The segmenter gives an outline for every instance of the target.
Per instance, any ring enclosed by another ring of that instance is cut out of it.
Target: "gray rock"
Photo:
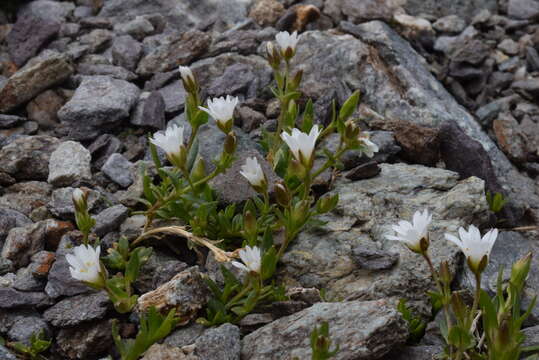
[[[391,269],[398,262],[399,258],[399,254],[392,253],[376,249],[371,249],[361,246],[352,249],[352,256],[355,261],[360,268],[368,270],[384,270]]]
[[[78,38],[80,44],[89,46],[89,51],[92,53],[99,53],[105,50],[109,45],[112,39],[113,35],[111,31],[104,29],[95,29],[90,32]]]
[[[121,34],[125,34],[130,35],[139,40],[141,40],[155,31],[152,23],[143,17],[139,16],[130,21],[123,23],[116,24],[114,27],[114,31]]]
[[[153,253],[148,260],[142,267],[139,275],[134,285],[140,293],[145,293],[153,290],[169,281],[177,274],[186,269],[188,265],[169,255],[158,250],[154,249]]]
[[[206,330],[195,342],[196,348],[195,352],[200,358],[200,360],[240,360],[240,350],[241,346],[240,339],[240,331],[238,327],[231,324],[227,323],[217,327]]]
[[[27,225],[32,224],[32,221],[26,216],[18,211],[7,208],[0,207],[0,244],[2,244],[11,229],[15,227],[23,227]]]
[[[396,349],[390,353],[385,356],[380,359],[382,360],[430,360],[437,359],[437,356],[443,353],[443,348],[436,346],[407,346],[400,348]]]
[[[0,206],[4,208],[9,208],[18,212],[30,218],[31,220],[31,214],[35,209],[46,205],[50,200],[50,195],[52,190],[52,186],[45,182],[29,181],[31,182],[22,182],[11,186],[7,189],[6,194],[0,197]]]
[[[31,256],[39,251],[44,249],[45,244],[46,226],[46,222],[39,222],[39,223],[28,225],[24,227],[18,227],[11,229],[6,238],[4,245],[2,249],[1,256],[6,259],[11,260],[15,266],[19,267],[28,265],[30,261]]]
[[[120,151],[122,147],[122,144],[120,140],[114,136],[109,134],[104,134],[95,139],[93,143],[89,145],[88,149],[90,152],[92,157],[92,161],[94,169],[99,169],[103,166],[106,161],[112,154]]]
[[[24,292],[16,290],[10,287],[4,287],[0,286],[0,309],[6,309],[23,308],[50,305],[50,299],[45,293],[41,292]]]
[[[57,189],[52,192],[51,202],[49,204],[49,208],[52,213],[56,216],[60,218],[66,219],[70,219],[74,218],[75,211],[72,199],[72,195],[75,188],[70,187],[66,187]],[[92,210],[100,196],[100,194],[93,190],[89,190],[88,203],[88,209]]]
[[[184,88],[183,89],[183,85],[180,81],[176,81],[169,84],[158,90],[158,92],[162,97],[165,103],[165,111],[167,115],[175,115],[184,109],[185,99],[187,94]]]
[[[102,319],[105,315],[107,311],[111,308],[111,304],[107,294],[104,291],[87,295],[80,295],[68,298],[57,303],[43,313],[44,318],[54,326],[57,327],[66,327],[78,325],[82,323]]]
[[[113,342],[111,328],[111,320],[102,320],[102,321],[85,324],[81,324],[75,327],[63,328],[59,331],[56,337],[56,341],[61,355],[68,359],[90,359],[99,358],[99,355],[103,355],[110,351],[113,346]]]
[[[381,169],[376,161],[372,161],[367,163],[360,165],[352,169],[345,174],[345,177],[353,181],[370,178],[375,176],[379,174]]]
[[[444,232],[454,232],[459,227],[474,223],[485,223],[488,214],[483,181],[473,177],[458,183],[458,174],[446,170],[400,164],[381,164],[381,174],[371,179],[352,182],[342,180],[337,182],[332,193],[339,194],[340,201],[336,211],[320,218],[327,224],[320,227],[302,232],[292,244],[282,259],[281,276],[286,283],[304,287],[325,288],[330,296],[351,299],[378,299],[392,296],[403,297],[415,302],[426,314],[430,314],[430,302],[425,293],[434,285],[427,265],[422,259],[400,244],[386,239],[384,235],[391,232],[391,225],[397,223],[399,219],[410,219],[416,210],[427,208],[433,213],[430,235],[431,242],[430,251],[435,265],[444,260],[448,261],[451,270],[456,273],[459,262],[459,251],[444,239]],[[389,271],[365,271],[360,268],[357,257],[358,248],[375,250],[396,254],[401,258]]]
[[[101,169],[103,172],[105,174],[113,181],[124,188],[130,186],[134,181],[132,173],[133,168],[133,164],[129,161],[122,155],[118,153],[115,153],[110,156]]]
[[[493,0],[473,0],[465,1],[443,0],[438,1],[436,0],[408,0],[404,6],[404,7],[408,14],[415,15],[428,14],[437,17],[441,17],[449,15],[457,15],[470,21],[476,13],[483,9],[487,9],[496,14],[497,8],[497,1]]]
[[[535,19],[539,14],[539,2],[535,0],[509,0],[508,3],[507,12],[508,16],[517,19]]]
[[[1,358],[5,360],[17,360],[17,357],[3,345],[0,345],[0,358]]]
[[[83,146],[80,143],[72,141],[67,141],[62,143],[61,143],[51,155],[49,162],[49,169],[48,182],[55,186],[69,186],[76,182],[92,180],[91,170],[90,166],[91,158],[90,152]]]
[[[116,65],[124,67],[128,70],[132,71],[136,70],[138,62],[142,55],[142,45],[137,41],[127,34],[123,36],[119,36],[114,38],[111,49],[113,62]]]
[[[105,235],[110,232],[114,231],[120,227],[121,223],[127,218],[129,213],[129,209],[122,205],[115,205],[104,210],[94,217],[96,224],[93,230],[95,234],[101,237]]]
[[[255,360],[262,359],[280,359],[297,357],[301,359],[307,359],[311,357],[310,334],[321,321],[327,321],[329,325],[332,341],[340,346],[339,352],[333,358],[337,360],[350,359],[378,359],[406,340],[407,334],[407,328],[405,322],[396,310],[394,305],[386,300],[377,301],[358,301],[338,303],[318,303],[309,308],[290,316],[279,319],[259,329],[243,338],[241,354],[242,358]]]
[[[185,33],[169,42],[163,44],[141,59],[137,68],[137,73],[142,76],[148,76],[154,73],[170,71],[179,65],[183,65],[188,64],[195,60],[207,51],[211,42],[211,38],[208,34],[194,30]]]
[[[465,29],[466,25],[466,21],[462,18],[457,15],[448,15],[438,19],[437,21],[433,23],[433,28],[439,32],[456,33],[460,33]]]
[[[39,135],[37,136],[22,136],[5,146],[0,151],[0,168],[5,172],[13,176],[18,180],[46,180],[49,171],[48,166],[51,155],[59,145],[59,139],[45,135]]]
[[[130,120],[131,124],[139,126],[146,126],[161,130],[165,128],[165,115],[166,105],[163,97],[160,92],[153,91],[155,92],[143,92],[140,97],[134,112],[133,112]]]
[[[19,125],[27,120],[26,118],[18,116],[12,115],[10,115],[0,114],[0,129],[11,128],[16,126]]]
[[[11,322],[9,331],[7,333],[8,338],[12,341],[17,342],[21,342],[27,345],[30,345],[30,339],[33,334],[38,334],[42,332],[45,338],[51,338],[52,332],[48,325],[38,313],[17,313],[13,318]]]
[[[123,68],[123,67],[105,64],[79,64],[77,70],[78,74],[86,76],[94,76],[98,75],[105,76],[109,76],[115,79],[123,80],[128,81],[133,81],[137,79],[137,75],[130,71]]]
[[[236,24],[243,22],[247,17],[247,10],[253,2],[252,0],[233,0],[224,2],[217,0],[204,0],[196,3],[180,2],[172,0],[113,0],[105,2],[99,14],[101,16],[110,17],[114,16],[128,19],[138,15],[155,14],[161,14],[167,21],[167,26],[178,31],[187,31],[197,27],[199,25],[208,24],[209,20],[213,20],[213,28],[218,31],[222,31],[230,28]]]
[[[195,342],[207,329],[205,326],[197,323],[194,323],[187,326],[178,328],[165,338],[163,342],[168,345],[176,347],[181,347],[190,345],[195,343]]]
[[[29,119],[38,123],[41,129],[54,128],[58,123],[57,112],[65,104],[65,99],[52,90],[48,90],[40,94],[27,104],[26,108]]]
[[[50,53],[42,58],[36,58],[31,61],[24,67],[11,76],[6,83],[0,90],[0,112],[7,112],[28,101],[46,89],[64,81],[73,73],[74,69],[67,61],[66,56],[55,53]]]
[[[51,20],[59,22],[63,22],[72,12],[75,8],[74,4],[67,2],[58,2],[51,0],[38,0],[25,4],[19,11],[19,16],[30,14],[34,15],[47,20]]]
[[[134,85],[125,81],[115,79],[105,76],[92,76],[94,77],[85,78],[77,89],[73,97],[62,107],[58,113],[59,120],[73,127],[70,134],[78,140],[95,138],[108,127],[115,125],[124,119],[128,117],[131,109],[135,104],[138,98],[140,90]]]
[[[27,14],[19,17],[7,37],[8,51],[13,61],[17,66],[21,66],[25,64],[27,60],[36,55],[39,50],[59,32],[60,26],[59,22],[53,20],[40,17],[31,14]]]
[[[248,157],[255,157],[261,166],[268,181],[269,188],[269,192],[272,193],[275,184],[279,179],[266,159],[257,151],[254,149],[252,150],[246,150],[237,152],[235,161],[231,167],[225,172],[217,176],[210,181],[210,185],[216,192],[218,197],[223,204],[242,203],[249,199],[257,196],[257,194],[252,188],[248,181],[240,174],[241,169]]]
[[[56,260],[53,264],[48,275],[48,280],[45,291],[48,296],[55,299],[61,296],[72,296],[88,292],[91,290],[88,286],[73,278],[71,276],[69,269],[69,265],[65,257],[66,254],[71,252],[72,247],[78,245],[74,240],[70,234],[66,234],[62,238],[56,254]]]
[[[21,268],[17,271],[15,279],[13,285],[14,289],[22,291],[44,291],[46,283],[46,279],[38,278],[34,276],[30,267],[24,267],[26,268]]]
[[[386,25],[380,22],[370,22],[356,26],[349,24],[340,24],[348,31],[359,37],[362,41],[352,39],[345,36],[332,36],[314,32],[303,35],[298,46],[298,53],[295,58],[301,64],[305,71],[303,86],[306,90],[315,89],[317,93],[330,84],[346,83],[351,89],[361,89],[363,96],[363,103],[388,118],[398,118],[429,127],[438,127],[446,121],[458,124],[467,135],[478,141],[487,153],[493,165],[496,177],[510,200],[510,204],[522,214],[527,208],[539,209],[539,196],[529,189],[535,188],[531,179],[521,174],[483,131],[477,121],[459,105],[433,77],[425,67],[424,62],[411,47]],[[328,48],[340,47],[345,55],[334,59],[326,56],[322,59],[312,55],[325,53],[321,44],[327,44]],[[376,62],[369,65],[357,58],[365,56],[368,60],[373,47],[377,50],[377,54],[386,65],[382,68],[376,66]],[[321,64],[326,64],[331,71],[324,75],[327,81],[315,81],[313,74],[317,74],[316,68],[320,68]],[[474,30],[466,29],[466,37],[473,36]],[[356,66],[358,62],[366,65],[361,67]],[[400,79],[397,83],[389,79]],[[371,44],[368,49],[365,43]],[[347,46],[353,49],[346,50]],[[307,53],[311,54],[308,60]]]
[[[525,335],[525,339],[523,343],[522,344],[523,347],[535,346],[539,345],[539,325],[535,325],[537,326],[534,326],[523,329],[523,334]]]

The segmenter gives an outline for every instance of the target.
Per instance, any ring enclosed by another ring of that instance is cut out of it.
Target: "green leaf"
[[[139,271],[141,265],[140,262],[139,253],[135,251],[133,251],[128,262],[126,267],[125,278],[128,283],[132,283],[137,279]]]
[[[345,121],[354,113],[357,108],[359,101],[360,97],[360,93],[357,89],[345,102],[341,108],[339,112],[339,118],[341,121]]]
[[[303,114],[303,119],[301,128],[302,132],[309,133],[311,130],[313,126],[314,122],[314,108],[313,104],[312,99],[309,99],[306,104],[305,107]]]

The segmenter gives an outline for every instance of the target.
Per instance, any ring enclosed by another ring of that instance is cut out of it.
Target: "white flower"
[[[300,162],[305,165],[309,165],[310,164],[315,147],[316,141],[321,131],[318,129],[318,125],[314,125],[311,130],[309,134],[304,133],[296,128],[293,129],[291,135],[285,132],[281,133],[281,138],[285,141],[296,160]]]
[[[459,238],[450,234],[445,233],[445,238],[458,246],[465,255],[468,261],[470,268],[475,272],[481,272],[487,264],[493,246],[498,235],[498,229],[492,229],[489,231],[482,237],[478,228],[471,224],[467,232],[463,227],[459,228]],[[486,260],[482,264],[484,256],[486,256]]]
[[[370,140],[370,133],[368,132],[362,132],[359,137],[360,141],[361,142],[363,146],[361,151],[367,156],[370,158],[374,157],[374,153],[375,153],[379,151],[379,146],[374,143]]]
[[[279,32],[276,36],[275,38],[280,48],[283,53],[288,49],[291,49],[292,53],[295,49],[299,39],[298,35],[296,31],[291,34],[285,31],[283,32]]]
[[[225,128],[230,124],[233,117],[234,110],[239,101],[237,97],[232,97],[228,94],[226,98],[223,97],[210,99],[208,102],[207,108],[200,106],[199,105],[199,109],[204,111],[214,118],[218,124]]]
[[[232,261],[232,265],[236,266],[236,267],[248,272],[253,272],[260,273],[261,267],[261,254],[260,249],[256,246],[252,248],[250,246],[246,246],[246,247],[238,252],[243,263]]]
[[[425,246],[428,247],[428,226],[433,218],[426,208],[423,212],[416,211],[413,216],[412,222],[401,220],[397,225],[393,225],[393,229],[396,233],[396,235],[386,235],[386,239],[403,242],[405,245],[413,251],[418,253],[422,253],[426,250]],[[422,239],[424,243],[422,245]]]
[[[189,83],[190,81],[194,82],[195,80],[194,76],[190,68],[186,66],[179,66],[179,69],[182,79],[185,83]]]
[[[169,156],[174,155],[179,153],[181,148],[183,145],[183,138],[184,128],[181,126],[173,125],[168,127],[164,134],[162,133],[156,133],[150,140],[153,144],[159,147],[165,151]]]
[[[80,188],[76,188],[73,192],[72,196],[74,201],[78,203],[79,203],[84,200],[85,195],[83,191]]]
[[[66,254],[66,259],[70,266],[69,269],[72,277],[78,280],[94,284],[100,284],[102,279],[101,278],[100,271],[101,271],[99,258],[100,254],[100,247],[94,248],[88,245],[81,245],[74,248],[73,251],[74,255],[70,254]]]
[[[246,178],[253,187],[262,187],[265,185],[266,181],[265,175],[256,157],[247,157],[245,164],[241,168],[240,174]]]

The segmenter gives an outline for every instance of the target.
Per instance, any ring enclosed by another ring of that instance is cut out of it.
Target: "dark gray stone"
[[[81,324],[75,327],[63,328],[59,331],[56,337],[56,342],[58,346],[60,354],[69,359],[81,359],[79,360],[99,358],[99,355],[104,355],[109,353],[113,347],[113,342],[111,328],[111,320],[101,320],[103,321]]]
[[[539,14],[539,2],[535,0],[508,0],[507,12],[508,16],[517,19],[535,19]]]
[[[127,218],[129,213],[129,209],[122,205],[115,205],[104,210],[94,217],[96,224],[93,230],[95,234],[101,237],[105,235],[110,232],[117,230],[123,222]]]
[[[116,65],[121,66],[131,71],[135,71],[137,66],[138,62],[142,55],[142,45],[137,41],[127,34],[123,36],[115,37],[113,41],[111,50],[112,54],[113,63]]]
[[[49,169],[48,182],[56,186],[69,186],[76,182],[85,181],[90,181],[92,177],[90,166],[91,158],[90,152],[83,146],[80,143],[72,141],[68,141],[61,143],[51,155],[49,163]]]
[[[155,249],[148,260],[142,267],[139,275],[134,285],[140,293],[145,293],[154,290],[170,280],[177,274],[186,269],[188,265],[169,255],[156,249]]]
[[[48,176],[49,170],[48,166],[51,155],[61,142],[56,138],[45,135],[38,135],[36,136],[22,136],[5,146],[0,151],[0,168],[5,172],[9,174],[18,180],[46,180]]]
[[[235,325],[227,323],[217,327],[206,330],[195,342],[196,350],[196,354],[199,356],[200,360],[239,360],[241,344],[240,339],[240,329]]]
[[[165,125],[165,115],[166,105],[163,97],[160,92],[155,91],[150,93],[146,92],[142,93],[136,108],[131,117],[130,123],[139,126],[145,126],[160,130],[164,129]]]
[[[436,346],[407,346],[400,348],[396,349],[380,359],[381,360],[432,360],[437,358],[437,356],[443,353],[442,347]]]
[[[124,67],[105,64],[83,64],[78,65],[77,70],[78,74],[86,76],[94,76],[98,75],[105,76],[109,76],[116,79],[128,81],[133,81],[137,79],[137,75],[130,71],[123,68]]]
[[[25,122],[27,119],[23,117],[12,115],[0,114],[0,129],[12,128]]]
[[[56,216],[63,219],[74,219],[75,208],[74,207],[72,198],[73,192],[76,189],[72,187],[66,187],[57,189],[52,192],[51,200],[48,206],[49,210]],[[96,191],[87,189],[89,190],[88,203],[88,209],[91,210],[93,209],[101,195]]]
[[[367,163],[360,165],[352,169],[345,174],[345,177],[353,181],[364,179],[368,179],[377,175],[382,171],[377,162],[372,161]]]
[[[16,313],[15,316],[11,315],[12,319],[9,330],[7,333],[8,338],[12,341],[17,342],[21,342],[27,345],[30,345],[30,339],[33,334],[43,334],[45,338],[51,338],[52,332],[48,325],[38,313]]]
[[[94,169],[99,169],[103,166],[106,161],[112,154],[120,151],[122,147],[122,144],[120,140],[114,136],[109,134],[103,134],[96,139],[93,143],[89,145],[88,149],[90,152],[92,157],[92,161]]]
[[[40,292],[44,290],[46,283],[46,279],[41,279],[37,278],[33,275],[32,270],[29,266],[24,268],[21,268],[17,271],[15,280],[14,281],[13,286],[16,290],[25,291],[29,291]]]
[[[179,328],[175,330],[168,336],[164,340],[164,344],[176,347],[181,347],[190,345],[195,343],[196,340],[204,333],[207,328],[199,323],[194,323],[187,326]]]
[[[51,299],[43,292],[24,292],[16,290],[10,287],[0,287],[0,309],[9,309],[27,307],[45,306],[49,304]]]
[[[132,173],[133,169],[133,164],[129,161],[122,155],[118,153],[113,153],[107,160],[101,169],[110,179],[122,187],[125,188],[131,185],[134,181]]]
[[[27,60],[36,55],[39,50],[59,32],[60,28],[60,24],[56,21],[39,17],[31,14],[27,14],[19,17],[7,37],[8,51],[13,61],[17,66],[21,66],[25,64]]]
[[[397,262],[399,258],[399,254],[372,248],[365,248],[362,244],[362,246],[355,247],[352,251],[352,257],[357,263],[360,268],[368,270],[386,270],[392,268]]]
[[[469,21],[481,10],[487,9],[494,13],[497,11],[497,0],[408,0],[404,6],[404,7],[408,14],[415,15],[428,14],[437,17],[441,17],[449,15],[457,15]]]
[[[43,315],[46,320],[56,327],[66,327],[78,325],[82,323],[102,319],[105,315],[112,305],[106,292],[100,292],[92,294],[86,295],[85,294],[72,297],[62,300],[44,312]]]
[[[17,360],[17,357],[3,345],[0,345],[0,358],[1,358],[5,360]]]

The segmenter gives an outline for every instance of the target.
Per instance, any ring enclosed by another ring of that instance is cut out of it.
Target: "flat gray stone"
[[[132,174],[133,168],[133,164],[129,161],[122,155],[118,153],[113,153],[107,160],[101,169],[110,179],[122,187],[125,188],[129,186],[133,183],[134,179]]]
[[[43,315],[46,320],[56,327],[66,327],[78,325],[85,322],[102,319],[111,307],[111,303],[106,292],[99,292],[87,295],[85,294],[64,299],[45,311]]]

